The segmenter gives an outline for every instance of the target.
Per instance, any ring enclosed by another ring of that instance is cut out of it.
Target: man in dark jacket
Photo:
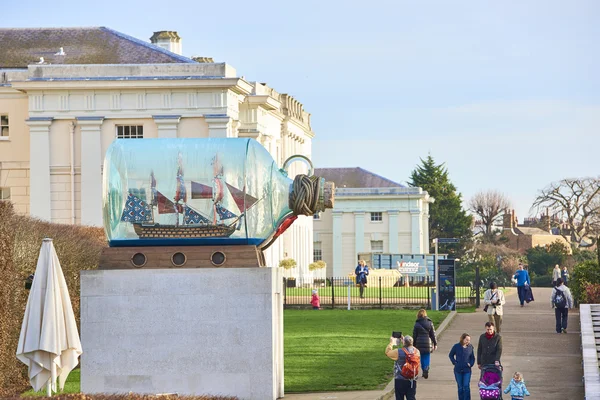
[[[423,378],[428,379],[430,363],[430,355],[437,347],[437,341],[434,326],[425,309],[420,309],[417,314],[417,318],[413,330],[413,334],[414,346],[420,351],[421,357],[421,367],[423,371]]]
[[[480,370],[483,365],[487,365],[494,364],[499,367],[502,353],[502,337],[495,332],[494,324],[490,322],[486,322],[485,326],[486,328],[486,332],[480,336],[477,351],[477,363]]]

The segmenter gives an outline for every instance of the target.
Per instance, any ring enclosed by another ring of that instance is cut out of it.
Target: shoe
[[[567,334],[567,331],[564,327],[562,330],[562,333]]]
[[[422,375],[424,379],[428,379],[429,374],[429,370],[427,369],[425,370],[423,370],[423,375]]]
[[[521,304],[520,307],[524,307],[524,304]]]

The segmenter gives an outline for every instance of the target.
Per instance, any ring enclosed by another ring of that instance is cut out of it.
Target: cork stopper
[[[324,184],[323,189],[323,205],[325,209],[330,208],[331,210],[334,206],[334,198],[335,186],[334,182],[328,181],[327,180]]]

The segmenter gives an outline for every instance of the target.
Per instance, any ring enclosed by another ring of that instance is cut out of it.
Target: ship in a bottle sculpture
[[[333,207],[333,184],[313,175],[310,160],[302,156],[291,156],[280,169],[266,149],[253,139],[230,138],[224,139],[211,138],[203,139],[182,138],[178,139],[116,139],[107,150],[104,164],[103,213],[105,229],[110,247],[167,246],[214,246],[249,245],[261,250],[267,248],[300,214],[309,216]],[[299,159],[309,164],[309,175],[297,175],[293,180],[288,177],[286,170],[292,162]]]

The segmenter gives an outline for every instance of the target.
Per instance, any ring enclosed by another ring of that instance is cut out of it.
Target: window
[[[371,212],[370,214],[371,222],[378,222],[382,221],[382,212]]]
[[[383,251],[383,242],[382,240],[379,240],[375,241],[371,241],[371,252],[378,253],[382,253]]]
[[[4,138],[8,138],[9,136],[9,120],[8,115],[0,115],[0,141]]]
[[[0,201],[6,200],[10,200],[10,188],[6,187],[0,187]]]
[[[143,126],[116,126],[117,133],[116,134],[118,139],[143,139]]]
[[[320,213],[316,213],[313,215],[313,219],[316,220],[320,220],[321,218]]]
[[[314,242],[313,245],[313,262],[316,261],[322,260],[322,255],[321,242]]]

